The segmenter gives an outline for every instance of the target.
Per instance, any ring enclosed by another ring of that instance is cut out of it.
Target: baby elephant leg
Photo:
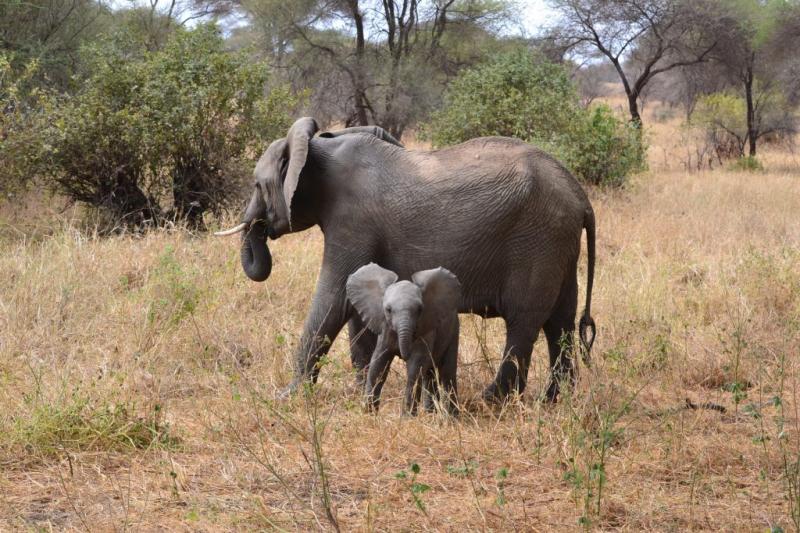
[[[381,391],[387,377],[390,366],[395,354],[385,337],[382,334],[379,338],[368,367],[367,378],[365,386],[366,406],[369,411],[377,411],[380,401]]]
[[[439,401],[440,394],[440,389],[437,369],[431,369],[424,377],[423,383],[424,387],[424,407],[427,412],[434,412],[436,402]]]
[[[423,362],[421,357],[413,356],[407,363],[407,379],[405,397],[405,414],[416,415],[419,402],[424,384],[424,379],[431,369],[431,365],[427,365]]]
[[[441,363],[438,370],[439,384],[439,388],[441,391],[441,397],[444,404],[450,414],[454,415],[458,414],[457,389],[456,375],[457,371],[458,335],[456,332],[455,341],[451,342],[440,361]]]

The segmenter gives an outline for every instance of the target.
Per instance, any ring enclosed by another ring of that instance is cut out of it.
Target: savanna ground
[[[290,362],[313,291],[321,256],[321,235],[316,230],[286,237],[272,244],[275,266],[266,284],[248,282],[238,264],[237,241],[173,230],[100,239],[81,229],[71,212],[41,216],[41,205],[3,215],[0,262],[0,530],[313,530],[540,530],[592,528],[634,530],[791,530],[800,521],[800,375],[800,155],[776,148],[764,150],[765,172],[744,174],[723,169],[688,174],[681,165],[685,155],[677,118],[650,124],[651,168],[623,191],[590,191],[598,219],[598,262],[593,311],[599,330],[591,370],[581,364],[578,388],[555,406],[536,401],[548,377],[543,339],[535,346],[528,393],[500,410],[482,405],[479,393],[495,372],[504,342],[502,322],[462,316],[459,383],[463,412],[457,421],[432,413],[414,419],[401,416],[402,363],[395,362],[379,416],[363,413],[353,382],[345,334],[336,341],[316,387],[282,403],[271,399],[290,379]],[[685,409],[686,400],[724,405],[727,411]]]

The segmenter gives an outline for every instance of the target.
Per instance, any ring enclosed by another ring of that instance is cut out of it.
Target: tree
[[[186,221],[193,228],[202,228],[205,212],[216,214],[231,200],[238,198],[242,177],[250,173],[254,158],[263,151],[265,141],[283,134],[290,123],[290,113],[297,100],[286,88],[275,88],[264,96],[268,73],[266,65],[255,62],[243,52],[229,53],[215,25],[203,25],[191,30],[177,29],[160,51],[131,55],[126,39],[109,41],[92,49],[91,74],[81,91],[71,97],[62,97],[46,145],[50,146],[48,175],[60,193],[104,211],[115,224],[125,226],[154,225],[170,220]]]
[[[49,93],[35,87],[35,78],[39,72],[39,64],[35,61],[30,62],[20,72],[13,68],[9,59],[4,53],[0,53],[0,198],[9,198],[26,187],[39,170],[41,152],[40,140],[47,123],[45,114],[48,108]]]
[[[79,50],[82,45],[96,38],[111,16],[111,10],[102,3],[94,0],[7,0],[0,3],[0,51],[4,52],[14,70],[21,72],[33,61],[37,61],[36,83],[64,90],[71,86],[71,80],[79,61]]]
[[[564,66],[551,63],[541,55],[518,51],[514,53],[502,55],[487,63],[464,71],[452,82],[446,93],[444,106],[434,113],[422,132],[437,146],[455,144],[475,137],[496,135],[516,137],[539,145],[557,156],[580,178],[587,182],[596,184],[621,185],[628,174],[644,167],[644,152],[638,127],[619,121],[607,106],[596,106],[588,110],[581,106],[577,91]]]
[[[770,133],[791,131],[794,125],[783,92],[791,93],[791,82],[781,87],[781,75],[786,71],[785,66],[795,59],[795,54],[785,52],[800,47],[800,32],[792,31],[800,27],[800,5],[782,0],[718,0],[718,18],[724,21],[725,31],[720,33],[721,46],[715,54],[717,61],[726,67],[730,76],[741,89],[745,103],[746,137],[749,157],[757,156],[757,143],[760,138]],[[781,116],[780,120],[774,117],[776,110]]]
[[[640,99],[647,84],[660,74],[680,67],[708,61],[717,44],[714,32],[709,32],[706,3],[680,0],[551,0],[552,5],[561,13],[562,21],[557,30],[558,35],[577,54],[598,54],[612,63],[626,92],[631,121],[638,125],[642,122],[640,111]]]
[[[379,123],[399,138],[408,125],[426,116],[437,103],[446,81],[464,67],[486,57],[478,52],[490,49],[482,45],[497,39],[494,30],[511,17],[507,2],[498,0],[303,0],[295,3],[272,0],[243,0],[243,7],[248,14],[272,63],[292,81],[295,87],[307,86],[312,89],[312,109],[348,125]],[[333,69],[321,69],[320,65],[330,65]]]

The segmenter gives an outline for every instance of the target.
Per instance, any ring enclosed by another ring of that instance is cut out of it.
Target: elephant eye
[[[387,313],[391,313],[392,312],[392,308],[391,305],[387,305],[385,309]]]

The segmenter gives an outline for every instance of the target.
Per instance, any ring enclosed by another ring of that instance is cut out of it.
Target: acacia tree
[[[718,35],[721,45],[714,55],[719,63],[725,66],[734,84],[739,86],[745,102],[746,137],[749,157],[757,156],[757,141],[770,133],[791,131],[794,123],[788,105],[798,82],[794,80],[786,80],[783,75],[796,57],[796,51],[800,43],[800,4],[778,0],[718,0],[718,19],[725,22],[718,27],[725,28]]]
[[[0,2],[0,50],[9,60],[11,67],[19,73],[34,60],[38,63],[38,69],[32,82],[38,85],[46,85],[63,90],[69,88],[72,76],[75,72],[79,62],[79,50],[82,45],[96,37],[111,17],[111,10],[100,1],[92,0],[20,0]]]
[[[551,0],[551,5],[561,13],[562,20],[555,32],[576,53],[604,57],[614,66],[626,93],[631,121],[641,125],[640,101],[646,86],[659,74],[681,67],[708,61],[717,44],[715,32],[709,32],[706,3],[677,0]]]
[[[507,1],[493,0],[302,0],[295,2],[276,0],[243,0],[242,4],[274,65],[293,79],[296,87],[308,86],[312,87],[312,106],[340,107],[329,118],[342,120],[348,125],[379,123],[399,138],[408,124],[425,115],[436,100],[430,93],[442,93],[442,79],[454,75],[461,66],[474,63],[475,59],[457,48],[457,41],[468,37],[473,39],[470,44],[478,49],[495,28],[511,17]],[[330,65],[332,69],[321,69],[321,65]]]

